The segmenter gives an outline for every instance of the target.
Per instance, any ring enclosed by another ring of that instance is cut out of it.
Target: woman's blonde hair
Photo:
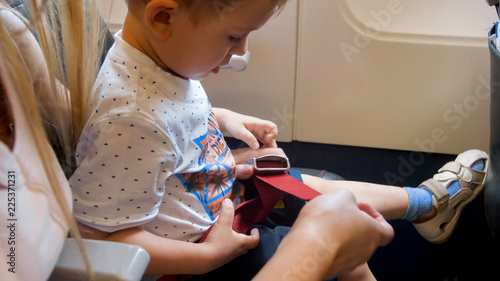
[[[100,23],[96,2],[91,0],[29,0],[32,13],[32,23],[47,61],[49,72],[54,74],[51,78],[53,93],[54,105],[49,107],[47,112],[43,112],[43,116],[47,118],[46,123],[53,127],[55,134],[50,136],[52,143],[56,142],[62,148],[58,155],[65,171],[69,175],[74,171],[74,151],[84,125],[89,115],[89,101],[94,81],[100,66],[99,62],[102,52],[103,37],[104,28]],[[68,90],[68,94],[62,94],[57,84],[61,83]]]
[[[26,26],[35,33],[46,61],[48,72],[51,101],[47,108],[40,108],[39,104],[47,104],[43,101],[39,101],[29,77],[24,68],[22,58],[12,40],[11,35],[4,24],[0,23],[0,58],[7,72],[3,74],[4,79],[9,79],[14,87],[14,92],[21,104],[21,114],[29,121],[26,125],[31,134],[40,138],[46,138],[57,143],[61,149],[59,155],[61,164],[67,174],[73,169],[73,152],[87,116],[88,101],[99,66],[99,61],[102,49],[100,45],[102,34],[97,17],[98,13],[94,1],[88,0],[24,0],[23,4],[29,7],[30,14],[25,21]],[[51,160],[51,154],[46,148],[43,141],[36,141],[36,148],[37,156],[41,161],[50,187],[59,206],[65,215],[64,219],[69,226],[71,235],[77,239],[90,275],[92,276],[90,264],[76,223],[72,214],[70,204],[64,195],[63,189],[70,187],[62,186],[57,176],[57,168]],[[0,8],[9,9],[9,5],[4,0],[0,0]],[[48,127],[51,135],[47,136],[45,128]]]

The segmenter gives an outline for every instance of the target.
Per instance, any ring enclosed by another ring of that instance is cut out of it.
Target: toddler
[[[247,143],[257,154],[260,140],[268,151],[278,152],[276,145],[277,127],[271,122],[212,107],[199,81],[211,74],[217,74],[222,66],[228,64],[232,55],[242,55],[246,52],[248,33],[258,29],[285,5],[286,0],[128,0],[128,12],[122,30],[115,35],[115,43],[109,52],[95,84],[91,115],[80,138],[76,154],[78,168],[70,179],[74,197],[74,214],[84,232],[90,237],[140,245],[147,250],[152,259],[147,272],[163,274],[203,274],[214,270],[244,254],[259,244],[259,233],[255,229],[248,235],[232,232],[230,223],[220,221],[212,230],[204,243],[185,243],[198,241],[217,220],[224,204],[229,198],[235,206],[244,198],[245,188],[236,179],[238,165],[221,132],[225,131]],[[387,219],[405,219],[414,222],[419,232],[429,241],[437,243],[444,242],[453,230],[462,208],[481,191],[488,157],[483,151],[471,150],[459,155],[456,161],[448,164],[432,179],[423,183],[420,188],[404,188],[345,181],[326,181],[319,178],[303,175],[302,182],[322,193],[342,188],[353,192],[357,200],[369,203]],[[362,277],[356,276],[357,280],[372,280],[366,265],[359,270]],[[345,279],[354,278],[348,274]]]

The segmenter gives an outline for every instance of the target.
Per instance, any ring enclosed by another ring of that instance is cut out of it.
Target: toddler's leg
[[[400,187],[391,186],[352,181],[329,181],[316,177],[302,174],[303,182],[307,185],[321,193],[325,193],[340,189],[346,189],[352,192],[358,202],[365,202],[369,204],[373,207],[387,219],[398,219],[403,217],[406,213],[409,203],[409,198],[408,193]]]
[[[416,188],[404,187],[406,188],[349,181],[328,181],[304,175],[303,177],[304,183],[322,193],[342,188],[353,192],[358,202],[365,202],[371,205],[387,219],[403,219],[414,222],[416,228],[423,237],[434,243],[441,243],[447,240],[454,229],[463,208],[480,193],[484,184],[487,167],[488,156],[485,152],[477,150],[469,150],[459,155],[455,161],[447,163],[432,179],[426,181]]]

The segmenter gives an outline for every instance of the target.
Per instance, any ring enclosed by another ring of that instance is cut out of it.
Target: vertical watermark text
[[[7,174],[7,218],[5,223],[7,230],[9,234],[6,242],[7,244],[6,250],[7,248],[6,262],[8,266],[7,270],[12,273],[16,273],[16,236],[17,222],[16,209],[17,205],[16,182],[17,179],[15,171],[8,171]]]

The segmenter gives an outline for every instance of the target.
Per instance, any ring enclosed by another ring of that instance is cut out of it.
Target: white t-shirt
[[[119,32],[115,37],[115,44],[110,50],[98,76],[91,106],[93,111],[80,138],[76,154],[78,168],[69,181],[74,194],[74,214],[78,221],[103,231],[110,232],[138,226],[162,237],[193,242],[201,238],[203,234],[216,220],[224,198],[232,198],[236,205],[244,189],[234,183],[235,165],[234,159],[220,131],[206,94],[199,81],[181,79],[162,70],[151,59],[122,40]]]
[[[0,61],[0,80],[9,100],[9,105],[13,113],[15,124],[15,138],[13,150],[0,141],[0,220],[2,225],[0,232],[0,280],[47,280],[55,265],[68,232],[69,227],[64,220],[63,213],[56,202],[44,171],[44,167],[39,159],[35,144],[38,143],[51,154],[52,162],[58,173],[60,184],[66,187],[63,191],[69,206],[71,201],[70,190],[57,160],[50,146],[44,138],[32,135],[26,124],[31,121],[23,118],[20,102],[14,92],[12,82],[7,80],[5,64]],[[25,71],[29,74],[34,87],[37,82],[47,85],[45,79],[47,72],[46,66],[43,62],[43,56],[35,39],[18,18],[7,10],[0,10],[0,16],[1,24],[8,27],[17,48],[23,59],[25,66]]]

